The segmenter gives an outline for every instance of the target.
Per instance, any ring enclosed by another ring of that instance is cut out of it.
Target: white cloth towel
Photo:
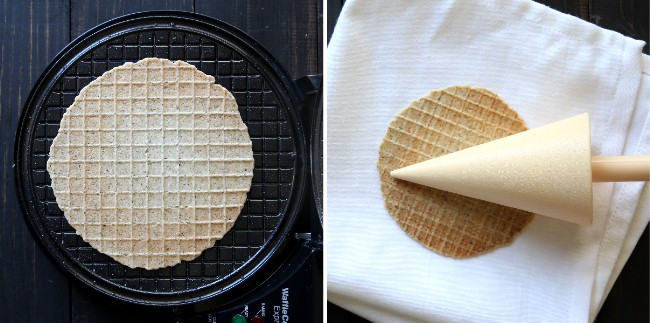
[[[326,239],[328,300],[374,321],[479,322],[583,322],[592,321],[650,218],[646,183],[594,183],[594,224],[587,228],[538,215],[512,244],[481,256],[460,260],[444,257],[423,247],[404,233],[385,209],[376,166],[379,145],[390,121],[400,109],[433,90],[459,84],[485,87],[500,95],[533,128],[586,112],[591,114],[593,155],[649,154],[650,132],[649,118],[650,82],[648,58],[641,54],[643,43],[527,0],[413,1],[371,0],[348,0],[344,6],[328,49],[327,66],[327,196]]]

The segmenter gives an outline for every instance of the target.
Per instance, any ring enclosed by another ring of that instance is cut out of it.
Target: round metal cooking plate
[[[86,33],[65,48],[48,67],[33,90],[22,113],[16,140],[15,160],[18,191],[27,218],[38,238],[62,267],[88,285],[106,294],[137,303],[176,305],[188,303],[240,289],[249,289],[252,279],[263,279],[274,257],[278,257],[286,235],[297,215],[303,194],[304,168],[301,161],[305,152],[302,130],[294,110],[298,100],[292,81],[264,49],[251,38],[230,26],[202,15],[174,12],[150,12],[130,15],[107,22]],[[255,159],[255,166],[251,189],[244,207],[232,230],[195,260],[157,270],[131,269],[98,252],[77,235],[57,206],[46,167],[50,145],[57,134],[63,114],[83,87],[107,71],[126,62],[134,62],[147,57],[155,57],[186,61],[212,77],[235,95],[242,118],[248,127]]]

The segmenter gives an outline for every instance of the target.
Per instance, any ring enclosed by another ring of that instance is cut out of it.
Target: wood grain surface
[[[26,224],[16,196],[13,163],[14,137],[21,109],[35,82],[55,55],[71,41],[90,28],[114,18],[131,13],[150,10],[180,10],[194,12],[220,19],[248,33],[270,51],[294,79],[309,74],[322,73],[322,4],[320,0],[300,1],[257,0],[244,2],[219,0],[127,0],[105,1],[65,0],[0,0],[0,239],[0,322],[151,322],[172,320],[169,311],[146,307],[128,305],[103,296],[69,279],[54,265],[35,241]]]
[[[595,321],[600,323],[615,322],[650,322],[650,304],[649,259],[650,251],[649,230],[647,226],[645,230],[608,296]],[[644,53],[648,55],[649,31],[649,0],[535,0],[557,10],[591,22],[601,27],[613,30],[630,37],[645,41]],[[368,321],[331,303],[327,304],[328,321],[346,323],[363,323]],[[328,17],[327,26],[327,42],[331,38],[338,16],[346,0],[329,0],[327,8]]]

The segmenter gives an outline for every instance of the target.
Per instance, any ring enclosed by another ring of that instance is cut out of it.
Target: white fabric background
[[[538,215],[511,245],[478,257],[461,260],[450,259],[428,250],[406,235],[389,215],[384,207],[376,165],[379,145],[390,121],[399,110],[432,90],[459,84],[485,87],[497,93],[516,110],[532,128],[586,112],[590,112],[594,155],[649,154],[650,133],[648,115],[650,76],[642,73],[646,59],[641,53],[642,43],[526,0],[456,1],[431,1],[349,0],[344,7],[328,49],[327,146],[327,232],[328,300],[374,321],[507,322],[583,322],[592,320],[649,220],[647,191],[642,195],[645,183],[594,184],[594,224],[587,228]]]

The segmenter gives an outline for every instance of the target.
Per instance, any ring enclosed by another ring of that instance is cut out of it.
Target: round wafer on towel
[[[82,238],[99,251],[132,268],[138,267],[153,269],[175,265],[181,261],[194,259],[231,229],[244,204],[251,185],[254,164],[251,141],[233,95],[207,75],[185,62],[148,58],[134,63],[127,63],[108,71],[81,90],[74,102],[64,114],[59,131],[51,147],[47,166],[56,200],[70,224]]]
[[[535,216],[531,213],[392,178],[389,173],[394,170],[436,157],[527,130],[525,122],[495,94],[485,89],[465,86],[456,86],[434,91],[403,109],[390,124],[379,150],[378,167],[385,204],[389,212],[406,233],[428,248],[446,256],[463,258],[477,255],[511,243],[514,239]]]

